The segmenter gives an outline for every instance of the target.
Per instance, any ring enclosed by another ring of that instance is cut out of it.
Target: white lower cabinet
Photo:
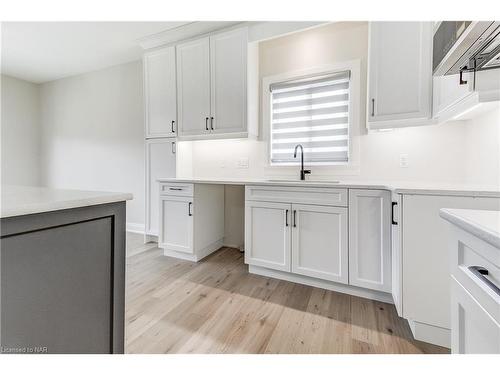
[[[451,313],[452,323],[452,354],[500,354],[500,323],[495,320],[467,290],[454,278],[452,278],[452,309]]]
[[[347,214],[347,208],[313,205],[252,201],[247,201],[245,213],[246,217],[245,244],[245,262],[249,264],[347,284],[348,280]]]
[[[282,203],[251,201],[247,201],[245,209],[245,261],[246,263],[278,270],[286,271],[290,271],[290,220],[291,204]]]
[[[482,233],[488,233],[488,229],[481,230],[483,224],[490,225],[494,231],[496,225],[494,220],[491,225],[485,220],[481,220],[481,212],[493,214],[497,211],[483,211],[451,210],[453,216],[444,215],[440,212],[441,217],[451,224],[447,231],[451,277],[448,271],[448,279],[451,285],[451,354],[500,354],[500,246]],[[469,218],[465,226],[463,220],[457,220],[463,211],[467,217],[467,212],[476,213]]]
[[[391,289],[391,195],[389,191],[381,190],[351,189],[326,188],[265,186],[246,186],[245,234],[245,262],[251,266],[249,270],[265,274],[260,267],[283,272],[272,274],[294,281],[389,301]],[[334,194],[338,199],[331,199]]]
[[[159,247],[164,249],[164,255],[195,261],[199,260],[223,246],[224,230],[224,185],[169,183],[160,183],[160,220]]]
[[[391,270],[391,284],[393,301],[397,312],[400,317],[403,317],[402,300],[402,264],[401,227],[402,208],[401,205],[401,195],[392,192],[392,226],[391,241],[392,245],[391,258],[392,265]]]
[[[443,208],[451,208],[489,210],[498,210],[500,199],[493,197],[475,197],[435,195],[424,195],[402,194],[402,214],[400,220],[402,241],[400,241],[402,261],[402,305],[403,317],[409,320],[416,328],[413,333],[416,339],[443,346],[450,347],[450,332],[451,324],[450,315],[451,291],[450,268],[450,253],[447,249],[449,244],[449,226],[439,215],[439,210]]]
[[[162,215],[161,220],[162,224],[159,241],[160,246],[166,249],[190,254],[194,254],[193,241],[193,197],[187,197],[165,196],[161,198],[161,211]]]
[[[389,191],[381,190],[349,189],[349,281],[350,285],[367,288],[384,292],[391,292],[391,195]]]
[[[348,283],[348,262],[347,209],[343,207],[336,207],[309,205],[300,205],[292,205],[292,272],[298,274],[314,277],[346,284]]]

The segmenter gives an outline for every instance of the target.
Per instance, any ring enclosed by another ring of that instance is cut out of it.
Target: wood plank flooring
[[[242,255],[237,249],[223,248],[197,264],[163,256],[161,249],[144,246],[133,236],[128,235],[128,247],[138,246],[139,250],[127,249],[126,322],[126,353],[450,353],[447,349],[413,340],[407,322],[399,317],[392,305],[321,289],[249,274]]]

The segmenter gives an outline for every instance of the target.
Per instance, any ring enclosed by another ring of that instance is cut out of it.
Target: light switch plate
[[[238,159],[237,166],[238,168],[243,169],[248,169],[249,167],[249,158],[247,157],[241,157]]]
[[[408,168],[409,162],[408,154],[400,154],[400,161],[399,163],[401,168]]]

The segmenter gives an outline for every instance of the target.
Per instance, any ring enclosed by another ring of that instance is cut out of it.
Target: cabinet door
[[[175,47],[169,47],[161,50],[146,54],[143,61],[144,73],[145,107],[146,137],[176,137],[177,108],[176,93],[176,72]]]
[[[349,284],[357,286],[391,293],[391,195],[389,191],[379,190],[349,189]]]
[[[445,121],[462,112],[467,109],[460,103],[474,92],[474,78],[473,74],[463,73],[463,79],[468,83],[460,85],[458,74],[443,76],[433,77],[433,117],[437,118],[440,121]]]
[[[176,175],[176,142],[171,139],[148,139],[145,144],[146,178],[146,185],[145,234],[150,235],[158,235],[159,207],[159,184],[157,179],[161,177],[170,177],[174,178]]]
[[[299,274],[347,284],[348,280],[348,245],[347,208],[292,204],[292,272]]]
[[[209,38],[208,37],[177,45],[177,80],[179,135],[183,136],[207,134],[209,130],[210,106],[210,73],[209,50]]]
[[[376,128],[408,126],[417,120],[431,120],[432,70],[432,22],[372,22],[369,27],[368,98],[367,112],[369,127]]]
[[[451,343],[452,354],[500,354],[500,323],[495,320],[479,303],[456,279],[452,277],[452,293],[451,306],[452,304],[451,319],[452,326],[451,333],[452,336]]]
[[[248,264],[285,271],[290,271],[290,249],[291,223],[290,219],[291,209],[291,204],[251,201],[247,201],[245,211],[245,262]]]
[[[213,133],[225,133],[246,132],[246,112],[247,102],[246,98],[247,64],[247,29],[239,29],[228,32],[217,34],[210,37],[211,82],[211,126]]]
[[[160,198],[161,205],[160,207],[161,213],[160,226],[159,247],[170,250],[192,254],[194,253],[193,240],[193,216],[195,213],[195,209],[192,198],[169,196]]]
[[[392,242],[391,251],[391,265],[392,263],[391,272],[391,284],[393,301],[397,312],[399,316],[403,317],[402,302],[402,259],[401,236],[400,234],[402,211],[401,207],[402,201],[400,194],[392,194],[392,223],[391,244]]]

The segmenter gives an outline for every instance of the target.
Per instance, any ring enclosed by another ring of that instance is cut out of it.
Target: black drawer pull
[[[494,292],[499,296],[500,296],[500,288],[487,278],[485,276],[489,275],[489,271],[483,267],[479,266],[471,266],[467,268]]]
[[[180,188],[176,188],[170,187],[169,190],[177,191],[181,191],[184,189]]]
[[[394,208],[397,204],[397,202],[392,202],[391,215],[391,216],[392,225],[398,225],[398,221],[397,223],[394,219]]]
[[[192,213],[192,209],[191,211],[192,206],[192,202],[189,202],[188,207],[188,216],[193,216]]]

